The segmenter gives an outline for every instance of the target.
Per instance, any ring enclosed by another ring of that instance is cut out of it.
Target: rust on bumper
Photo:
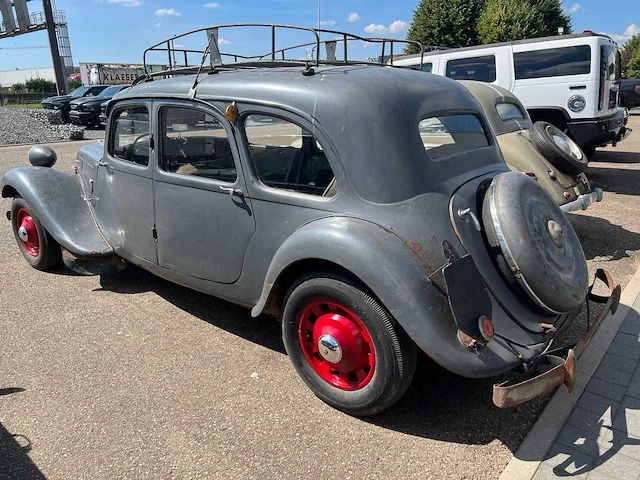
[[[621,289],[606,270],[598,269],[594,278],[603,282],[609,290],[609,295],[604,297],[592,293],[593,284],[589,290],[588,300],[603,304],[603,308],[584,337],[573,347],[549,352],[540,356],[528,371],[493,387],[493,400],[495,405],[501,408],[506,408],[518,405],[545,393],[562,384],[566,385],[569,392],[573,389],[577,373],[577,360],[582,354],[603,320],[609,312],[615,313],[619,304]],[[565,354],[567,358],[562,358]]]

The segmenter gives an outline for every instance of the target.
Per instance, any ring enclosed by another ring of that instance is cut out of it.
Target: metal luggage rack
[[[211,73],[228,70],[291,66],[302,66],[304,75],[313,75],[313,68],[322,65],[376,65],[394,67],[394,48],[398,43],[416,45],[423,56],[424,48],[420,42],[383,37],[364,37],[342,31],[282,24],[258,23],[237,23],[216,25],[192,30],[166,39],[146,49],[143,55],[145,74],[137,79],[134,84],[151,80],[157,77],[166,78],[181,75]],[[271,51],[257,55],[246,55],[220,52],[218,33],[224,29],[240,27],[262,27],[270,29],[271,39]],[[349,60],[349,42],[360,41],[381,45],[381,54],[378,61]],[[313,41],[276,49],[276,32],[287,29],[308,32]],[[202,32],[207,33],[208,43],[202,51],[180,47],[175,48],[175,41]],[[166,52],[168,61],[168,67],[154,72],[148,57],[151,52]],[[287,53],[309,47],[313,48],[310,58],[287,58]],[[200,54],[199,63],[189,64],[189,55]],[[336,59],[337,44],[341,42],[343,59]],[[321,58],[321,45],[326,47],[326,58]],[[321,34],[334,36],[330,39],[320,39]],[[195,79],[193,89],[198,85]]]

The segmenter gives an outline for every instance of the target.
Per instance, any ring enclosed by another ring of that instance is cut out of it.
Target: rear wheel
[[[403,395],[412,380],[416,363],[416,346],[378,302],[350,280],[331,274],[323,274],[302,278],[290,290],[285,303],[282,322],[284,344],[291,360],[299,375],[319,398],[338,409],[357,416],[373,415],[389,407]]]
[[[535,122],[530,129],[530,137],[535,146],[542,155],[559,170],[569,174],[576,175],[585,171],[588,165],[588,161],[587,157],[576,143],[562,131],[553,125],[546,122]]]
[[[13,199],[11,216],[12,228],[16,241],[23,256],[28,263],[36,269],[45,271],[53,269],[59,265],[61,261],[61,249],[59,245],[44,228],[38,218],[31,213],[31,209],[22,197],[17,197]]]

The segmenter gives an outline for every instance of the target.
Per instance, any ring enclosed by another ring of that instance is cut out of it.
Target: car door
[[[93,204],[97,222],[110,245],[120,254],[129,259],[134,257],[157,264],[156,244],[154,237],[154,214],[152,170],[151,108],[153,103],[149,100],[128,100],[117,105],[113,110],[109,120],[103,158],[96,166],[96,182],[88,194]]]
[[[240,276],[247,248],[255,231],[255,225],[251,203],[245,196],[245,185],[236,143],[231,126],[223,115],[214,108],[188,102],[166,101],[156,103],[157,133],[157,165],[154,171],[154,189],[158,260],[161,267],[197,278],[222,283],[234,283]]]

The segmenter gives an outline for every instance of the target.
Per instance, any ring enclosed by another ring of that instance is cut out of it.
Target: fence
[[[45,98],[57,95],[54,91],[49,93],[0,93],[0,105],[15,104],[34,104],[39,103]]]

